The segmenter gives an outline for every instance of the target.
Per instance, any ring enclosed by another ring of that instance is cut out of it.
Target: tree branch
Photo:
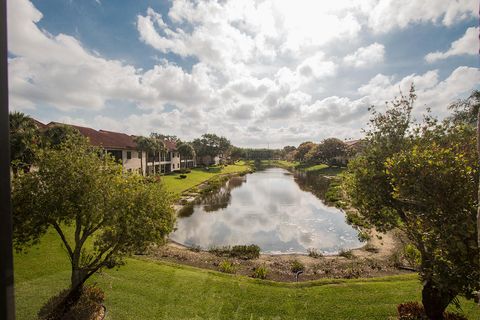
[[[58,224],[54,221],[53,220],[52,224],[57,232],[60,236],[63,242],[66,247],[71,260],[73,260],[73,252],[63,232]]]

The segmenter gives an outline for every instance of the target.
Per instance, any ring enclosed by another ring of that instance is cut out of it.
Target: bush
[[[47,303],[42,307],[38,313],[39,320],[52,320],[56,319],[73,320],[85,320],[96,319],[95,317],[101,312],[103,303],[105,298],[104,293],[100,288],[93,286],[84,286],[81,296],[78,302],[64,315],[55,314],[55,310],[68,294],[70,290],[66,289],[55,296],[49,299]]]
[[[254,268],[252,276],[254,278],[262,279],[266,279],[268,273],[268,269],[264,266],[259,266],[255,268]]]
[[[364,231],[361,231],[360,233],[359,231],[358,238],[360,242],[365,242],[371,239],[371,237],[369,233]]]
[[[314,258],[318,258],[323,257],[323,254],[316,249],[312,248],[311,248],[307,250],[308,254],[308,256]]]
[[[415,268],[420,264],[421,260],[420,252],[419,251],[415,246],[411,244],[407,244],[404,248],[403,253],[403,255],[410,267]]]
[[[305,270],[305,266],[300,262],[297,260],[293,260],[290,266],[291,272],[295,274],[301,271],[303,271]]]
[[[187,175],[185,174],[180,174],[179,177],[181,179],[183,179],[187,178]]]
[[[230,254],[231,257],[235,257],[241,259],[247,260],[251,259],[255,259],[259,257],[260,255],[260,248],[258,245],[252,244],[250,245],[237,245],[232,247]]]
[[[355,257],[352,251],[353,250],[346,250],[342,249],[338,254],[339,256],[344,257],[348,259],[353,259]]]
[[[406,302],[397,306],[398,316],[399,314],[398,320],[429,320],[425,313],[424,308],[420,303],[416,302]],[[456,313],[448,312],[444,312],[444,320],[469,320],[460,314]]]
[[[211,253],[218,256],[237,258],[246,260],[259,258],[260,252],[260,247],[256,245],[252,244],[250,245],[236,245],[232,247],[228,246],[220,247],[213,247],[208,250]]]
[[[199,252],[201,251],[201,247],[197,245],[192,245],[194,246],[189,247],[189,250],[193,252]]]
[[[227,260],[223,260],[218,266],[220,271],[226,273],[234,274],[236,272],[236,268],[232,262]]]

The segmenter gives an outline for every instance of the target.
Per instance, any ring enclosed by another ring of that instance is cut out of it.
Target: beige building
[[[100,147],[113,156],[118,162],[122,164],[125,170],[138,172],[143,175],[158,173],[168,173],[180,170],[184,163],[184,159],[181,159],[179,152],[176,149],[176,142],[168,140],[164,141],[167,151],[155,155],[144,152],[140,152],[135,141],[135,136],[117,132],[102,130],[97,130],[90,128],[73,125],[69,125],[79,131],[83,136],[87,137],[92,145]],[[191,168],[196,166],[195,159],[187,159],[187,167]],[[58,125],[65,125],[60,123],[52,122],[42,128]]]

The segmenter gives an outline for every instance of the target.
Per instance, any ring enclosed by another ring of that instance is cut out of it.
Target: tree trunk
[[[451,292],[442,291],[435,287],[433,283],[429,279],[424,285],[422,292],[422,303],[424,307],[426,314],[430,320],[443,320],[444,318],[443,314],[445,310],[453,299],[454,297]]]
[[[153,174],[154,176],[156,172],[155,167],[155,153],[153,150],[153,156],[152,160],[153,168]]]
[[[140,151],[139,153],[140,157],[138,158],[140,158],[141,166],[141,175],[144,176],[147,174],[144,174],[143,167],[143,151]]]
[[[48,319],[55,320],[62,320],[64,315],[76,304],[81,297],[83,289],[83,286],[89,274],[84,270],[78,268],[72,267],[71,282],[71,287],[69,293],[65,297],[62,302],[55,307],[50,314]]]

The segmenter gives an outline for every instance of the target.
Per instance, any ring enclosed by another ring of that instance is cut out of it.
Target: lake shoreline
[[[304,265],[305,269],[303,274],[299,277],[297,281],[308,281],[329,278],[347,279],[358,278],[371,278],[410,273],[413,271],[397,268],[391,256],[400,246],[396,232],[375,236],[363,247],[351,250],[352,256],[348,258],[337,255],[329,255],[316,258],[303,254],[269,254],[261,253],[259,259],[245,260],[234,258],[219,257],[207,251],[188,247],[170,240],[166,245],[151,249],[148,255],[154,259],[211,270],[219,271],[219,264],[226,259],[234,264],[237,275],[251,276],[255,267],[264,266],[268,271],[267,279],[282,282],[295,282],[296,278],[291,271],[291,262],[297,261]],[[375,252],[365,249],[375,247]]]
[[[266,266],[270,272],[268,279],[279,281],[296,281],[289,269],[292,261],[296,260],[305,265],[305,271],[298,281],[316,280],[329,277],[346,278],[369,277],[377,277],[389,275],[402,274],[408,271],[396,268],[392,256],[401,246],[398,236],[393,231],[386,234],[380,234],[373,230],[370,239],[361,246],[347,251],[352,254],[352,258],[346,258],[336,254],[331,254],[318,258],[313,258],[301,253],[282,253],[276,254],[268,253],[261,253],[258,259],[250,260],[230,259],[236,266],[238,274],[249,276],[254,268],[260,266]],[[218,264],[227,258],[218,257],[205,250],[199,250],[169,239],[166,246],[154,249],[148,254],[156,259],[213,270],[218,270]],[[177,213],[183,208],[196,202],[202,195],[201,193],[193,194],[187,192],[176,206]],[[228,178],[239,176],[239,174],[227,174]],[[205,180],[200,186],[208,184]]]

